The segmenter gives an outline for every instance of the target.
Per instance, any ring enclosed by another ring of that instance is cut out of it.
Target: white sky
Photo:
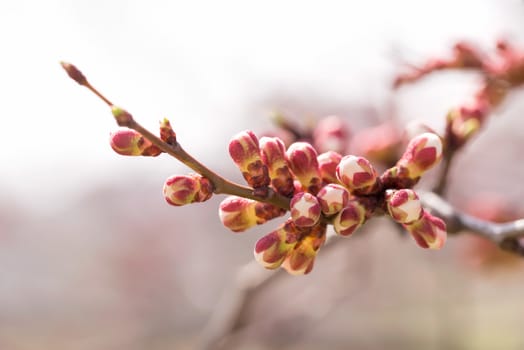
[[[453,40],[467,38],[488,46],[499,36],[524,40],[524,2],[519,0],[423,1],[266,1],[262,2],[234,1],[12,1],[0,1],[0,111],[1,129],[0,178],[5,186],[22,197],[40,190],[48,193],[77,188],[79,180],[89,180],[89,176],[102,177],[116,169],[167,169],[175,167],[170,160],[150,161],[119,158],[111,152],[107,144],[108,132],[115,126],[105,106],[67,78],[57,63],[61,60],[72,61],[85,72],[89,79],[114,101],[131,111],[144,125],[154,128],[161,117],[169,116],[186,148],[212,163],[224,155],[229,136],[252,125],[262,126],[271,107],[253,114],[253,105],[277,89],[300,95],[314,94],[340,101],[382,96],[388,91],[383,81],[389,73],[392,49],[401,49],[409,58],[422,59],[434,54],[445,53]]]

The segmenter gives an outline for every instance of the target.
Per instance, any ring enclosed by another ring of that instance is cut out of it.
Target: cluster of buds
[[[255,258],[264,268],[273,269],[281,267],[291,274],[307,274],[312,270],[315,258],[325,240],[328,225],[332,225],[336,234],[349,237],[372,216],[387,213],[395,221],[401,224],[422,248],[440,249],[446,240],[446,230],[444,222],[423,209],[417,194],[411,189],[418,181],[422,174],[437,164],[442,156],[442,142],[436,134],[427,132],[413,138],[402,156],[393,167],[387,170],[380,176],[368,159],[353,155],[343,156],[336,152],[330,151],[319,154],[313,146],[305,142],[293,142],[286,150],[283,141],[277,138],[262,137],[259,141],[253,132],[245,131],[236,135],[230,142],[230,154],[246,180],[260,197],[260,201],[232,196],[226,198],[220,205],[219,214],[224,226],[237,233],[285,214],[286,210],[264,202],[263,196],[275,192],[289,199],[290,217],[275,230],[260,238],[254,248]]]

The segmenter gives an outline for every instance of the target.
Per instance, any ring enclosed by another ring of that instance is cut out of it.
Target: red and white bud
[[[397,163],[398,167],[403,168],[407,170],[407,176],[412,179],[415,179],[421,176],[424,172],[428,170],[438,163],[441,159],[443,149],[442,142],[439,136],[433,133],[423,133],[410,141],[405,152]]]
[[[254,253],[256,261],[260,263],[264,267],[268,269],[274,269],[279,267],[287,256],[289,252],[293,249],[297,242],[298,234],[298,230],[290,218],[285,223],[275,230],[266,235],[257,241],[254,248]]]
[[[293,221],[297,226],[302,227],[310,227],[314,225],[319,221],[320,217],[320,204],[315,196],[307,192],[300,192],[295,194],[291,200],[290,206],[291,208],[291,217]]]
[[[205,201],[210,198],[213,192],[213,188],[211,183],[208,179],[197,174],[192,174],[188,175],[175,175],[168,178],[165,182],[163,188],[163,194],[166,201],[170,204],[176,206],[180,206],[192,203]]]
[[[323,213],[328,216],[336,214],[346,206],[349,200],[349,193],[346,188],[340,185],[334,184],[328,184],[321,189],[317,194],[317,198]]]
[[[144,150],[152,145],[151,142],[144,138],[141,134],[134,130],[125,128],[123,128],[111,133],[110,134],[110,145],[113,150],[117,153],[121,155],[132,156],[141,156]]]
[[[220,203],[219,210],[219,217],[224,226],[235,232],[239,232],[244,231],[256,225],[257,223],[257,218],[255,208],[256,201],[236,196],[229,196]]]
[[[313,132],[313,136],[315,148],[321,152],[333,151],[341,153],[345,153],[348,146],[349,135],[350,133],[347,125],[342,118],[335,116],[329,116],[319,120]]]
[[[362,205],[355,201],[349,201],[347,205],[341,210],[335,218],[333,222],[334,229],[337,234],[344,236],[349,236],[363,224],[366,218],[366,213],[365,209]]]
[[[301,275],[308,274],[313,268],[315,259],[319,249],[324,244],[326,237],[326,225],[317,225],[312,227],[310,232],[300,240],[288,254],[281,266],[289,273],[293,275]]]
[[[398,190],[390,190],[386,191],[386,199],[388,211],[391,217],[396,221],[402,224],[409,224],[421,218],[423,211],[421,203],[416,192],[411,189],[402,189]]]
[[[366,193],[370,191],[377,182],[377,173],[369,161],[365,158],[352,155],[348,155],[343,157],[337,167],[336,172],[337,177],[342,184],[347,187],[350,191],[355,190]]]
[[[259,140],[259,144],[262,162],[267,166],[270,179],[271,179],[271,184],[275,191],[285,196],[290,196],[294,193],[293,177],[288,167],[286,160],[286,151],[284,142],[280,139],[276,137],[263,137]]]
[[[320,175],[322,180],[326,183],[339,183],[338,179],[336,175],[336,169],[342,158],[342,156],[338,153],[333,151],[329,151],[318,155],[317,159],[319,166]]]
[[[247,183],[255,189],[255,193],[259,190],[258,194],[263,195],[267,194],[267,187],[270,182],[270,180],[267,167],[263,163],[260,156],[260,152],[258,140],[256,136],[252,131],[246,130],[235,135],[231,140],[229,144],[229,152],[231,157],[241,172]]]
[[[423,211],[422,217],[418,220],[410,224],[403,225],[421,248],[440,249],[444,244],[447,238],[446,225],[440,218],[433,216],[426,211]]]
[[[316,194],[320,188],[321,184],[321,180],[316,150],[309,143],[303,142],[296,142],[291,144],[286,153],[287,161],[289,167],[295,176],[306,190],[314,194]]]

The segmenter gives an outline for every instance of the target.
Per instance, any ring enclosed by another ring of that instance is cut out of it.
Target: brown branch
[[[88,82],[85,76],[74,65],[64,62],[60,63],[70,77],[79,84],[87,88],[108,105],[111,109],[119,126],[127,127],[136,131],[161,150],[175,158],[196,172],[210,180],[213,185],[215,194],[228,194],[251,199],[272,204],[281,208],[289,209],[289,205],[290,199],[270,189],[267,195],[263,197],[255,195],[252,188],[240,185],[230,181],[219,175],[207,167],[185,151],[179,143],[175,141],[173,144],[167,143],[135,121],[131,114],[124,110],[117,107],[108,99]]]
[[[419,193],[423,204],[446,222],[448,233],[457,234],[466,231],[489,239],[503,249],[524,256],[524,219],[503,223],[496,223],[483,220],[461,212],[457,210],[442,198],[436,194],[431,192]]]

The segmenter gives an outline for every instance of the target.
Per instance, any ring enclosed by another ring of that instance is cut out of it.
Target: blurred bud
[[[257,223],[257,218],[255,210],[255,201],[241,197],[229,196],[220,203],[219,210],[219,216],[224,226],[235,232],[239,232],[244,231],[256,225]]]
[[[283,215],[287,212],[287,210],[268,203],[258,202],[259,201],[254,201],[255,214],[257,219],[256,223],[259,225],[264,223],[270,220]]]
[[[262,162],[260,155],[258,140],[256,136],[252,131],[246,130],[235,135],[231,140],[229,144],[229,152],[231,157],[242,173],[243,176],[249,185],[253,187],[256,195],[265,196],[267,195],[267,187],[270,182],[270,180],[267,167]]]
[[[345,207],[340,211],[333,221],[333,225],[336,233],[343,236],[349,236],[364,223],[366,217],[365,212],[365,208],[356,201],[349,201]]]
[[[113,106],[111,107],[112,113],[116,121],[119,126],[129,126],[129,125],[133,120],[133,118],[131,114],[122,108],[117,106]]]
[[[321,189],[317,194],[317,198],[323,213],[328,216],[336,214],[346,206],[349,200],[349,192],[342,186],[335,184],[328,184]]]
[[[433,133],[423,133],[410,141],[405,152],[397,163],[398,167],[403,168],[407,170],[407,176],[412,179],[418,178],[426,171],[438,163],[442,157],[442,149],[443,149],[441,140],[439,136]]]
[[[315,149],[321,152],[333,151],[341,153],[345,153],[347,149],[350,131],[348,127],[342,118],[335,116],[329,116],[319,120],[314,130],[313,135]]]
[[[322,180],[326,183],[339,183],[339,182],[336,176],[336,169],[342,157],[339,153],[333,151],[329,151],[318,155],[317,159],[319,166],[320,175]]]
[[[320,215],[320,206],[316,197],[308,192],[299,192],[293,196],[290,204],[291,210],[291,216],[293,221],[297,226],[302,227],[310,227],[314,225],[319,221]]]
[[[369,161],[365,158],[352,155],[348,155],[343,157],[337,167],[336,172],[337,177],[342,184],[346,186],[350,190],[357,190],[360,192],[366,193],[372,190],[377,181],[377,173]]]
[[[294,191],[293,178],[286,161],[285,152],[285,146],[282,140],[278,138],[262,137],[259,142],[261,154],[261,158],[263,162],[267,167],[272,186],[276,192],[288,197],[292,195]]]
[[[191,174],[189,175],[175,175],[170,177],[165,181],[163,189],[163,194],[166,201],[170,204],[176,206],[180,206],[196,202],[202,202],[208,200],[212,195],[213,191],[213,187],[211,183],[208,179],[197,174]]]
[[[400,134],[393,122],[386,122],[377,126],[365,129],[357,133],[352,140],[351,149],[354,153],[362,155],[368,159],[389,164],[394,163],[397,159],[401,138]]]
[[[81,85],[85,85],[87,84],[87,80],[83,74],[77,67],[72,64],[67,62],[61,61],[60,63],[63,69],[65,70],[69,77],[79,84]]]
[[[326,234],[326,225],[319,224],[311,228],[308,234],[302,238],[288,254],[281,266],[289,273],[293,275],[299,275],[308,274],[313,268],[315,258],[320,247],[325,242]]]
[[[162,152],[148,140],[144,138],[141,134],[132,129],[122,128],[110,134],[110,145],[113,150],[120,155],[133,156],[156,156]]]
[[[316,194],[320,188],[321,182],[320,173],[317,158],[317,152],[309,143],[303,142],[294,142],[287,150],[286,154],[288,165],[293,173],[307,191]]]
[[[423,209],[422,217],[418,220],[410,224],[405,224],[403,225],[412,236],[419,246],[423,248],[436,249],[441,249],[446,240],[447,235],[445,223],[440,218],[433,216]]]
[[[280,266],[290,251],[297,244],[298,230],[290,218],[283,225],[263,237],[256,242],[254,250],[255,259],[264,267],[268,269],[274,269]]]
[[[176,138],[176,134],[172,128],[168,119],[164,118],[160,123],[160,138],[165,142],[171,145],[175,145],[177,142]]]
[[[399,190],[386,190],[386,199],[388,211],[391,217],[396,221],[403,224],[409,224],[421,218],[422,212],[422,205],[416,192],[411,189],[401,189]]]

